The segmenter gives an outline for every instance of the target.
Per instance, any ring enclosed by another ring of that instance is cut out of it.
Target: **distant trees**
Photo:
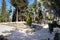
[[[36,0],[34,0],[34,2],[33,3],[29,5],[29,12],[33,15],[31,15],[33,19],[31,20],[36,21],[41,21],[39,20],[43,18],[43,17],[41,5],[41,3]]]
[[[51,9],[54,11],[56,16],[60,17],[60,0],[50,0],[51,5]]]
[[[2,0],[2,4],[0,16],[0,22],[7,22],[8,20],[8,13],[6,9],[6,4],[5,0]]]
[[[34,13],[35,17],[37,13],[37,0],[34,0],[33,6],[35,14]],[[35,22],[35,18],[34,16],[34,20]]]
[[[40,0],[41,4],[43,8],[42,8],[44,13],[44,17],[46,13],[47,12],[51,14],[55,14],[54,15],[56,18],[57,16],[60,17],[60,11],[59,13],[60,7],[60,0]],[[52,19],[52,15],[51,16]]]
[[[38,18],[40,19],[37,21],[41,23],[43,18],[42,10],[38,10]]]
[[[2,16],[0,12],[0,23],[2,20]]]
[[[60,0],[55,0],[57,1],[53,0],[40,0],[40,2],[37,2],[37,0],[33,0],[35,1],[30,5],[28,5],[28,0],[10,0],[13,7],[14,5],[15,9],[13,13],[12,20],[13,21],[19,21],[21,17],[23,19],[24,19],[23,16],[26,17],[27,14],[25,13],[28,13],[26,9],[27,9],[27,7],[29,12],[30,12],[34,22],[35,21],[37,20],[35,19],[41,20],[39,19],[46,18],[46,17],[47,11],[48,13],[48,17],[47,18],[49,19],[53,19],[51,14],[55,14],[53,15],[56,16],[60,17],[60,10],[59,12],[60,8]],[[2,0],[2,5],[0,11],[1,9],[0,16],[0,21],[4,22],[9,21],[9,15],[10,15],[8,10],[6,10],[6,4],[5,0]],[[30,8],[28,8],[28,7],[29,7]],[[10,10],[10,12],[11,12],[11,11]],[[22,15],[23,14],[25,15]],[[34,17],[33,18],[33,16],[34,16]]]
[[[28,2],[28,0],[11,0],[11,4],[16,8],[16,21],[18,21],[18,14],[20,13],[27,8]]]

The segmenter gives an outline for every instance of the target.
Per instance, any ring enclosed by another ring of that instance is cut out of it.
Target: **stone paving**
[[[8,39],[9,40],[48,40],[48,38],[51,40],[53,40],[54,36],[54,33],[50,34],[49,31],[48,27],[45,25],[45,27],[40,29],[41,30],[36,30],[34,29],[36,31],[32,31],[34,30],[29,28],[19,28],[15,29],[15,27],[8,26],[4,25],[0,25],[0,35],[3,35],[7,37]],[[24,27],[23,25],[22,27]],[[47,28],[46,29],[46,27],[47,27]]]

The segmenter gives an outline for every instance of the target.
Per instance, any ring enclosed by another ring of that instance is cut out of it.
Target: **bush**
[[[54,39],[55,40],[60,40],[59,35],[59,33],[56,33]]]
[[[53,21],[52,23],[49,23],[49,29],[50,33],[53,32],[53,28],[57,27],[58,25],[57,26],[57,21]]]
[[[57,27],[58,26],[57,21],[53,21],[52,23],[54,27]]]
[[[51,23],[49,23],[49,29],[50,33],[53,32],[53,24]]]
[[[49,12],[47,18],[49,20],[51,20],[51,16],[52,16]]]
[[[0,40],[7,40],[7,38],[6,38],[2,35],[0,35]]]
[[[19,21],[26,21],[26,16],[24,14],[20,14],[22,15],[19,15]]]
[[[32,23],[32,19],[30,14],[29,12],[26,18],[26,21],[28,25],[31,25]]]

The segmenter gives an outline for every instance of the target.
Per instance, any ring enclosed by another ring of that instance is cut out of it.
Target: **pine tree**
[[[32,22],[32,19],[30,14],[29,12],[26,18],[26,20],[27,24],[31,26]]]
[[[11,4],[15,7],[17,11],[16,12],[16,21],[18,21],[18,15],[19,11],[22,12],[20,11],[26,9],[28,4],[28,0],[11,0]]]
[[[2,0],[2,4],[1,11],[1,16],[2,14],[1,21],[3,22],[7,21],[6,9],[6,4],[5,0]]]

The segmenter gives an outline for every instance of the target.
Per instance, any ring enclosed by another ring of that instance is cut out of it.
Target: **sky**
[[[9,9],[11,5],[10,2],[10,0],[5,0],[6,2],[7,9]],[[32,3],[35,1],[33,0],[30,0],[28,1],[30,5]],[[0,0],[0,9],[1,7],[2,0]]]

